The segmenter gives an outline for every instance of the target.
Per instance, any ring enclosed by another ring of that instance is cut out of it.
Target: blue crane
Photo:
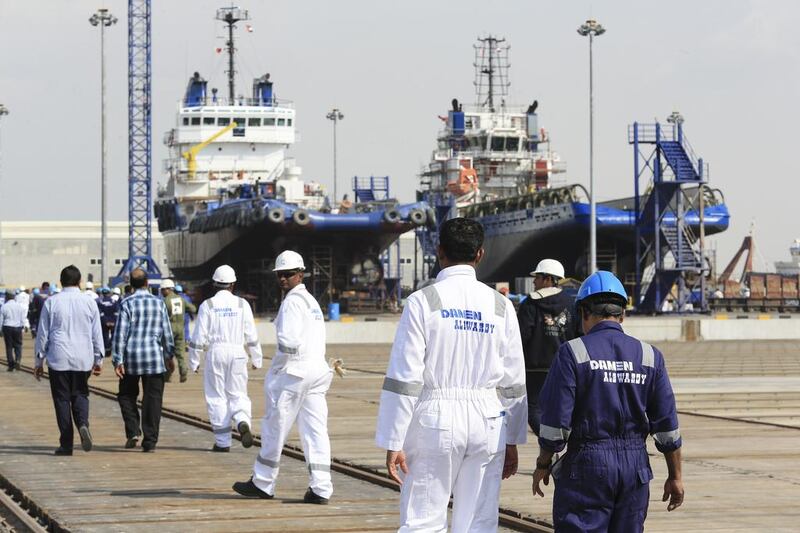
[[[151,0],[128,0],[128,108],[129,130],[128,194],[129,208],[129,239],[128,258],[119,273],[111,282],[115,285],[125,281],[132,270],[136,268],[143,268],[151,280],[161,278],[161,271],[152,256],[152,163],[151,79]]]

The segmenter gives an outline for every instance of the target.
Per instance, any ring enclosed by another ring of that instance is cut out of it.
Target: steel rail
[[[20,489],[0,473],[0,504],[21,524],[31,533],[43,533],[50,532],[63,533],[67,531],[45,511],[41,508]]]
[[[332,457],[331,462],[331,470],[353,478],[400,492],[400,486],[386,474],[377,470]],[[509,509],[499,508],[499,525],[517,531],[529,533],[552,533],[553,529],[550,524],[532,517],[525,516],[518,512]],[[211,432],[213,431],[211,424],[206,419],[167,407],[162,406],[162,416],[169,419]],[[282,455],[301,461],[306,461],[301,448],[287,444],[283,448]],[[116,401],[117,393],[104,388],[89,384],[89,391],[98,396]],[[20,366],[22,371],[33,374],[33,368],[26,366]],[[254,445],[261,446],[261,439],[257,436],[253,436]],[[232,437],[241,441],[241,435],[236,431],[232,431]],[[45,372],[44,377],[49,378],[49,374]],[[61,529],[56,531],[66,531]]]

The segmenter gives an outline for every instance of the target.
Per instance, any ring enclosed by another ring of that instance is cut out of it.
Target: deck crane
[[[236,122],[231,122],[229,125],[223,128],[204,141],[192,146],[186,151],[181,154],[183,158],[187,161],[188,171],[188,179],[194,179],[197,171],[197,164],[196,157],[199,152],[221,136],[238,126]]]
[[[128,83],[129,159],[128,164],[129,236],[128,257],[118,275],[112,280],[112,284],[117,285],[127,280],[131,271],[137,268],[144,268],[150,280],[160,280],[161,272],[152,255],[152,138],[151,127],[151,0],[128,0]]]

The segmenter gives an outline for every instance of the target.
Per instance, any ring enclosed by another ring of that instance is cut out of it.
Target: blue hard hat
[[[627,303],[628,297],[623,285],[613,273],[606,271],[598,271],[586,278],[577,292],[576,302],[580,302],[587,298],[598,295],[606,295],[615,299],[620,298],[622,306]]]
[[[40,293],[40,289],[38,288],[34,288],[33,290],[33,294],[35,295],[39,295]]]
[[[176,292],[180,293],[183,292],[183,288],[182,285],[178,284],[175,287]]]

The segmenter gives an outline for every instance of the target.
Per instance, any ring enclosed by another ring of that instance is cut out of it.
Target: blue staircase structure
[[[373,177],[375,176],[365,177],[354,176],[353,179],[353,189],[356,203],[362,203],[378,201],[384,201],[389,199],[389,177],[385,176]]]
[[[636,231],[636,266],[633,293],[635,309],[644,313],[661,313],[665,302],[670,297],[673,301],[672,310],[678,312],[706,310],[705,291],[705,277],[709,273],[701,240],[684,221],[688,212],[697,212],[702,219],[702,205],[705,197],[708,169],[702,158],[696,157],[683,132],[683,118],[674,113],[668,120],[669,125],[635,123],[629,127],[629,144],[634,146]],[[642,192],[642,184],[646,179],[646,186]]]

